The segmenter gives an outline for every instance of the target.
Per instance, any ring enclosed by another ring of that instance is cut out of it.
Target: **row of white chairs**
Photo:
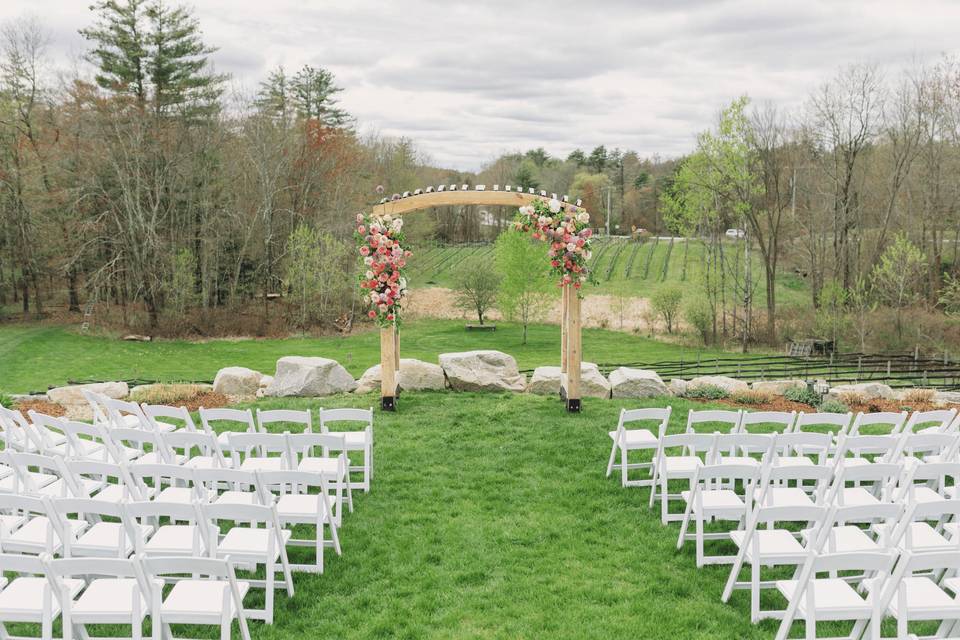
[[[689,412],[687,433],[668,435],[665,428],[671,411],[646,409],[622,417],[658,420],[650,480],[629,483],[651,486],[650,507],[660,496],[662,521],[682,520],[678,549],[689,539],[695,540],[697,565],[720,563],[733,565],[721,598],[726,603],[736,588],[751,589],[751,619],[782,618],[777,638],[786,638],[795,619],[805,620],[807,638],[816,637],[818,620],[853,620],[850,637],[879,637],[880,621],[888,615],[897,619],[898,638],[908,638],[908,622],[919,620],[941,621],[937,638],[960,629],[960,503],[960,436],[956,412],[929,413],[888,421],[890,417],[865,414],[850,422],[824,420],[815,424],[841,427],[837,433],[809,431],[803,427],[763,434],[750,432],[750,424],[777,424],[770,420],[746,419],[734,412]],[[761,611],[760,594],[763,589],[776,589],[788,602],[784,610]],[[794,567],[791,580],[761,580],[761,566]],[[732,541],[736,554],[707,556],[703,548],[708,540]],[[707,524],[724,519],[737,523],[734,531],[707,530]],[[726,422],[731,428],[711,433],[697,433],[695,427]],[[669,499],[680,498],[685,504],[684,514],[669,514]],[[669,481],[687,482],[687,490],[670,494]],[[877,435],[863,435],[850,424],[870,425]],[[744,564],[750,567],[750,580],[739,579]],[[619,442],[612,431],[615,454]],[[696,533],[686,533],[692,521]]]
[[[728,410],[689,411],[687,421],[688,432],[708,425],[733,433],[747,433],[776,431],[783,434],[796,433],[830,433],[836,437],[860,435],[862,427],[873,433],[884,433],[890,435],[919,432],[955,432],[960,430],[960,418],[956,409],[939,409],[928,411],[908,412],[846,413],[819,413]],[[671,407],[661,408],[621,409],[617,428],[607,433],[613,442],[606,471],[608,478],[614,470],[620,469],[622,486],[651,486],[651,479],[631,479],[628,473],[632,469],[652,470],[651,462],[630,462],[628,458],[631,451],[652,451],[658,447],[659,433],[666,432],[672,411]],[[652,424],[650,428],[642,427],[643,423]]]
[[[308,410],[245,410],[225,408],[198,410],[202,429],[197,428],[186,407],[141,404],[113,399],[86,391],[87,398],[94,410],[92,424],[59,419],[32,412],[28,419],[19,411],[0,407],[0,433],[6,446],[15,450],[53,455],[92,457],[100,452],[104,458],[110,453],[87,441],[91,438],[102,440],[104,431],[146,444],[151,436],[157,441],[162,436],[166,436],[167,446],[157,445],[166,454],[175,449],[196,448],[202,451],[201,457],[210,459],[205,463],[229,467],[224,450],[229,448],[228,438],[237,433],[266,434],[278,425],[288,430],[301,426],[304,434],[313,433],[312,413]],[[349,454],[355,452],[363,457],[362,464],[349,465],[348,472],[361,474],[360,481],[351,481],[351,488],[369,491],[373,473],[373,409],[321,409],[318,413],[321,434],[335,434],[343,439],[341,450]],[[118,450],[132,454],[137,447],[124,446]],[[338,430],[345,425],[360,427],[354,429]],[[72,429],[77,437],[72,437],[64,429]]]

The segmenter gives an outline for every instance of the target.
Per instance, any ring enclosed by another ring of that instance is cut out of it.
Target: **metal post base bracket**
[[[396,411],[396,398],[392,396],[385,396],[381,398],[381,409],[385,411]]]
[[[582,408],[581,404],[581,400],[579,399],[568,398],[566,401],[567,412],[572,413],[580,413]]]

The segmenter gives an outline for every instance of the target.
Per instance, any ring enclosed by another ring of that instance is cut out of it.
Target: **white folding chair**
[[[207,433],[184,429],[160,434],[160,437],[168,451],[173,453],[174,458],[184,466],[194,468],[229,467],[230,463],[224,456],[217,438]]]
[[[751,620],[755,625],[761,618],[780,617],[783,611],[762,611],[760,607],[761,588],[773,588],[776,584],[771,580],[761,581],[761,567],[791,566],[798,567],[804,564],[810,551],[793,530],[775,526],[779,523],[799,524],[811,532],[809,538],[815,545],[828,513],[828,508],[822,505],[774,507],[758,506],[748,518],[746,529],[730,532],[730,538],[739,549],[732,566],[721,599],[727,603],[734,589],[751,589]],[[750,581],[740,581],[739,577],[744,563],[750,566]],[[766,524],[762,530],[760,524]]]
[[[607,433],[613,442],[605,476],[610,476],[615,467],[621,470],[621,485],[625,487],[632,486],[652,486],[653,462],[637,463],[628,463],[629,451],[648,450],[656,450],[659,442],[656,433],[668,428],[672,408],[622,409],[616,430]],[[650,469],[651,480],[629,480],[628,475],[630,469]],[[628,429],[626,426],[634,423],[655,423],[655,431],[645,428]],[[618,452],[620,459],[620,463],[615,463]]]
[[[258,408],[256,412],[256,421],[259,431],[266,433],[271,431],[269,425],[282,425],[281,432],[286,431],[294,432],[289,427],[297,424],[302,432],[310,432],[312,429],[312,415],[310,410],[290,410],[286,409],[266,410],[262,410]]]
[[[689,410],[687,417],[686,432],[707,429],[714,432],[719,427],[723,428],[726,432],[733,433],[739,431],[741,416],[745,413],[741,410]]]
[[[213,533],[202,521],[197,504],[184,504],[169,502],[132,502],[121,504],[123,522],[128,534],[135,541],[135,548],[137,556],[192,556],[197,557],[208,555],[212,548],[210,541]],[[154,531],[148,538],[144,532],[150,530]],[[165,524],[161,519],[168,519]],[[145,525],[152,528],[146,530]]]
[[[960,481],[960,462],[933,462],[925,463],[915,462],[906,466],[901,482],[893,496],[893,501],[906,500],[922,503],[926,502],[943,501],[953,496]]]
[[[345,492],[349,511],[353,513],[353,500],[349,472],[349,461],[346,454],[344,438],[338,433],[300,433],[302,434],[287,434],[288,450],[288,459],[292,468],[302,471],[322,474],[326,477],[334,479],[335,494],[333,504],[337,526],[342,524],[342,508]],[[338,451],[341,453],[335,457],[330,456],[330,451]]]
[[[891,460],[901,461],[907,465],[928,462],[948,462],[957,461],[958,446],[960,446],[960,435],[938,432],[912,433],[904,431],[900,439],[897,449],[891,456]]]
[[[902,437],[898,435],[851,435],[839,434],[833,460],[835,465],[842,463],[847,467],[873,464],[877,462],[884,463],[892,463],[899,462],[900,457],[898,453]]]
[[[905,513],[905,505],[901,503],[881,503],[874,505],[850,505],[844,506],[833,504],[832,509],[832,516],[820,534],[817,544],[819,551],[823,553],[837,553],[887,551],[893,547],[895,530]],[[805,530],[800,533],[808,542],[816,538],[817,532],[810,530]]]
[[[842,433],[846,434],[852,420],[853,416],[852,412],[842,413],[820,412],[812,413],[800,412],[795,421],[791,432],[828,432],[838,435]]]
[[[177,407],[166,405],[153,405],[142,402],[140,406],[143,413],[150,422],[154,430],[161,433],[186,432],[194,433],[198,431],[190,413],[184,406]]]
[[[77,423],[29,410],[28,413],[29,419],[35,428],[34,432],[39,438],[38,448],[44,455],[62,455],[71,457],[108,459],[108,453],[102,442],[103,435],[101,431],[91,425],[83,423]],[[78,438],[81,432],[95,434],[87,438]],[[74,427],[71,432],[70,426]]]
[[[132,428],[147,431],[161,432],[173,430],[176,426],[163,422],[156,422],[149,419],[140,405],[135,402],[104,397],[100,399],[107,412],[109,427],[118,428]]]
[[[44,553],[54,555],[60,552],[65,538],[69,537],[74,539],[88,527],[86,521],[70,520],[63,521],[57,514],[48,498],[32,497],[8,494],[0,494],[0,513],[24,518],[23,524],[13,531],[6,531],[0,528],[0,552],[38,555]]]
[[[262,504],[257,487],[257,480],[254,472],[228,468],[219,468],[196,469],[192,472],[198,493],[202,496],[202,502],[215,503],[244,504]]]
[[[30,437],[31,426],[27,420],[20,411],[0,406],[0,428],[5,449],[34,453],[40,453],[44,450],[36,443],[36,437]]]
[[[243,600],[250,587],[247,582],[237,580],[230,559],[187,557],[147,557],[139,560],[151,589],[151,615],[154,639],[174,640],[171,624],[214,625],[221,627],[221,640],[230,640],[233,620],[238,620],[242,640],[250,640]],[[168,581],[174,581],[172,589],[164,597],[163,584]]]
[[[318,412],[321,434],[333,433],[344,438],[345,450],[349,457],[351,451],[362,452],[363,456],[363,465],[351,465],[349,469],[350,473],[362,472],[362,482],[351,482],[351,488],[361,489],[365,492],[369,492],[371,483],[374,473],[374,460],[373,456],[374,444],[373,419],[373,409],[357,409],[353,408],[335,409],[325,409],[321,407]],[[363,427],[359,429],[331,432],[329,423],[342,423],[355,424]],[[323,454],[328,455],[329,451]]]
[[[762,462],[770,456],[774,441],[774,434],[740,433],[725,434],[720,433],[715,435],[714,448],[710,458],[710,464],[739,466],[744,465],[760,467]]]
[[[176,464],[183,461],[177,458],[175,453],[167,447],[160,433],[149,429],[119,428],[115,427],[104,430],[111,443],[111,452],[115,457],[116,462],[135,466],[143,464]]]
[[[672,499],[680,499],[682,495],[669,493],[669,481],[686,480],[689,486],[697,468],[709,460],[709,456],[714,448],[715,434],[690,432],[679,434],[667,435],[661,425],[658,447],[654,458],[653,479],[648,505],[652,508],[657,497],[658,485],[661,513],[661,521],[664,525],[669,522],[682,520],[683,514],[670,514],[668,502]]]
[[[0,634],[5,638],[12,638],[5,627],[6,623],[36,623],[41,625],[40,637],[45,640],[53,640],[53,622],[60,614],[60,606],[58,597],[54,592],[47,577],[43,558],[2,553],[0,557],[0,572],[19,574],[0,591]],[[84,587],[84,581],[77,579],[68,579],[64,585],[72,598]]]
[[[80,497],[87,495],[87,491],[92,489],[93,484],[81,478],[76,478],[63,467],[62,458],[10,451],[0,457],[0,462],[6,462],[14,472],[14,493],[36,496],[65,497],[69,496]]]
[[[844,579],[836,576],[840,571],[852,571],[875,576],[876,584],[884,585],[890,578],[897,556],[893,551],[837,553],[821,553],[811,550],[798,578],[789,580],[777,580],[776,587],[789,603],[776,635],[776,640],[786,640],[794,620],[804,620],[807,639],[817,638],[817,623],[832,621],[854,621],[854,628],[848,637],[852,639],[860,638],[867,629],[871,640],[880,640],[880,625],[882,618],[881,598],[872,593],[862,595]],[[817,578],[825,572],[831,577]]]
[[[247,471],[268,470],[273,471],[291,469],[290,452],[286,434],[268,433],[247,433],[227,432],[227,443],[224,448],[229,449],[231,456],[231,466],[236,469]]]
[[[252,411],[248,409],[244,410],[223,408],[207,409],[200,407],[199,412],[203,431],[217,438],[222,448],[227,445],[227,432],[238,432],[258,433]],[[220,427],[225,430],[219,433],[214,427]]]
[[[904,429],[908,433],[945,433],[950,432],[950,428],[953,424],[954,419],[957,415],[957,409],[944,409],[924,411],[916,411],[912,413]]]
[[[246,580],[251,587],[265,589],[265,605],[263,609],[245,609],[246,617],[264,620],[268,624],[272,624],[274,617],[274,589],[285,588],[289,597],[294,597],[294,586],[286,549],[287,541],[291,538],[292,532],[281,527],[275,505],[218,503],[200,505],[205,524],[209,524],[214,532],[212,556],[229,558],[235,567],[249,565],[255,570],[258,565],[265,566],[265,580]],[[225,534],[220,534],[220,524],[224,520],[232,525]],[[276,572],[278,563],[283,576],[282,583],[276,584]]]
[[[824,465],[833,444],[833,436],[829,433],[805,432],[774,433],[774,442],[771,449],[772,453],[771,462],[772,466]]]
[[[0,480],[0,493],[8,493],[30,495],[40,495],[41,490],[54,483],[59,483],[58,488],[64,486],[60,482],[60,472],[46,473],[42,471],[34,472],[25,467],[19,466],[14,456],[17,452],[10,450],[5,450],[0,453],[0,466],[4,470]],[[39,459],[55,464],[55,458],[43,456]]]
[[[276,507],[281,526],[292,525],[312,525],[315,530],[314,540],[290,538],[286,541],[289,546],[314,547],[316,556],[313,564],[290,564],[294,570],[323,573],[324,548],[328,546],[333,547],[338,557],[342,553],[335,519],[329,496],[333,479],[321,474],[299,471],[257,471],[257,486],[260,493],[262,503],[269,504],[276,498]],[[325,530],[329,526],[332,540],[327,541]],[[309,493],[309,489],[316,489],[316,493]]]
[[[126,500],[143,501],[144,497],[125,465],[116,463],[87,460],[57,458],[66,468],[64,474],[68,473],[78,480],[78,486],[86,491],[85,497],[93,498],[99,501],[114,502],[120,502]]]
[[[892,501],[895,488],[903,470],[902,465],[891,463],[878,463],[848,466],[841,461],[833,470],[833,482],[827,493],[826,503],[842,506],[873,505]]]
[[[60,528],[64,528],[69,520],[86,521],[89,527],[74,539],[68,536],[62,547],[61,554],[65,557],[127,558],[135,551],[135,541],[122,521],[124,514],[120,503],[86,498],[63,498],[51,500],[53,507],[60,520]],[[153,532],[152,525],[142,524],[140,534],[146,540]]]
[[[901,433],[908,417],[908,411],[900,412],[876,412],[870,413],[858,412],[848,433],[849,436],[858,436],[862,428],[871,432],[863,435],[897,435]]]
[[[881,611],[895,618],[897,623],[897,638],[905,640],[912,637],[909,633],[909,622],[914,621],[942,621],[934,637],[945,638],[960,620],[960,597],[949,595],[948,590],[960,595],[957,590],[960,586],[956,578],[949,578],[940,585],[935,577],[946,572],[955,573],[960,567],[960,551],[955,547],[949,550],[916,552],[905,550],[901,552],[899,560],[891,578],[886,581],[866,581],[872,595],[879,594]]]
[[[113,448],[112,442],[106,432],[106,427],[101,425],[69,420],[61,420],[60,425],[67,438],[66,449],[63,453],[64,457],[108,461],[116,461],[119,455]]]
[[[138,488],[141,495],[155,502],[173,503],[187,505],[201,499],[201,493],[196,486],[194,469],[177,465],[163,464],[142,464],[129,466],[129,473]]]
[[[791,431],[796,420],[797,412],[762,411],[752,412],[744,411],[740,423],[739,432],[748,433],[765,433],[776,432],[785,433]]]
[[[697,468],[691,483],[691,489],[680,494],[687,503],[676,548],[682,548],[686,540],[694,538],[696,546],[696,563],[698,568],[708,564],[727,564],[735,561],[735,556],[706,555],[704,549],[706,540],[729,540],[729,532],[705,532],[705,523],[714,520],[722,520],[738,522],[737,529],[745,521],[753,506],[755,492],[760,481],[760,468],[753,465],[705,465]],[[695,534],[686,534],[691,518],[695,523]],[[743,495],[738,494],[734,488],[737,483],[741,483]],[[731,488],[722,488],[727,484]]]
[[[756,504],[766,506],[801,507],[824,503],[824,499],[833,477],[833,468],[826,466],[806,466],[802,465],[784,466],[775,466],[767,464],[762,470],[760,487],[757,492]]]
[[[146,598],[144,578],[133,560],[114,558],[91,559],[87,558],[51,560],[45,557],[44,565],[48,579],[61,607],[63,640],[72,640],[75,632],[74,626],[79,627],[80,637],[86,640],[100,640],[87,632],[86,625],[97,624],[131,625],[131,640],[140,640],[142,636],[142,624],[149,610]],[[87,582],[83,592],[78,595],[73,587],[78,578]]]

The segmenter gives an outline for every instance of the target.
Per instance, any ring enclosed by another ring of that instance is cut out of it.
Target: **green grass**
[[[267,373],[273,373],[277,358],[288,355],[321,356],[336,359],[358,378],[366,368],[379,362],[379,332],[364,329],[351,335],[311,338],[217,340],[198,342],[163,340],[147,343],[122,341],[115,338],[80,334],[72,327],[21,324],[0,326],[0,392],[15,393],[44,390],[74,380],[98,380],[127,379],[171,381],[211,381],[218,370],[226,366],[245,366]],[[401,332],[401,356],[436,362],[439,353],[477,349],[497,349],[513,355],[522,370],[559,361],[559,327],[555,325],[535,325],[530,328],[527,345],[522,344],[520,327],[499,322],[496,332],[465,332],[463,321],[424,320],[406,323]],[[656,341],[624,333],[587,328],[583,332],[583,349],[587,362],[617,363],[695,358],[698,351],[706,355],[717,354],[716,350],[701,350]]]
[[[598,283],[587,288],[586,293],[611,294],[624,294],[629,296],[648,297],[664,286],[681,286],[692,296],[698,294],[698,278],[704,253],[703,245],[695,240],[690,241],[684,258],[685,242],[675,242],[671,250],[669,240],[655,241],[649,238],[639,245],[622,238],[596,238],[594,248],[594,256],[590,265]],[[456,270],[463,264],[491,263],[493,255],[491,246],[475,245],[441,247],[428,245],[416,250],[410,260],[409,279],[413,287],[434,286],[453,287]],[[777,281],[778,304],[796,305],[805,303],[809,297],[806,282],[781,265]],[[758,253],[753,255],[754,277],[757,285],[755,305],[762,306],[765,302],[762,260]],[[726,251],[737,251],[742,245],[728,241]],[[684,274],[684,259],[688,266]]]

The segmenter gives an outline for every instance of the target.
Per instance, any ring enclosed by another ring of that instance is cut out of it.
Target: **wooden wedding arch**
[[[471,190],[466,184],[459,188],[455,185],[406,192],[398,197],[383,200],[372,209],[375,216],[399,216],[434,207],[475,205],[506,206],[516,209],[546,198],[558,199],[564,211],[575,209],[581,212],[580,202],[570,203],[568,197],[540,191],[494,187],[491,191],[480,185]],[[579,412],[581,408],[581,366],[582,356],[581,325],[581,307],[579,295],[573,283],[562,285],[561,310],[561,350],[560,357],[561,379],[561,397],[569,412]],[[381,348],[381,407],[385,410],[395,410],[398,391],[398,374],[400,359],[400,343],[398,327],[395,322],[392,326],[381,328],[380,336]]]

